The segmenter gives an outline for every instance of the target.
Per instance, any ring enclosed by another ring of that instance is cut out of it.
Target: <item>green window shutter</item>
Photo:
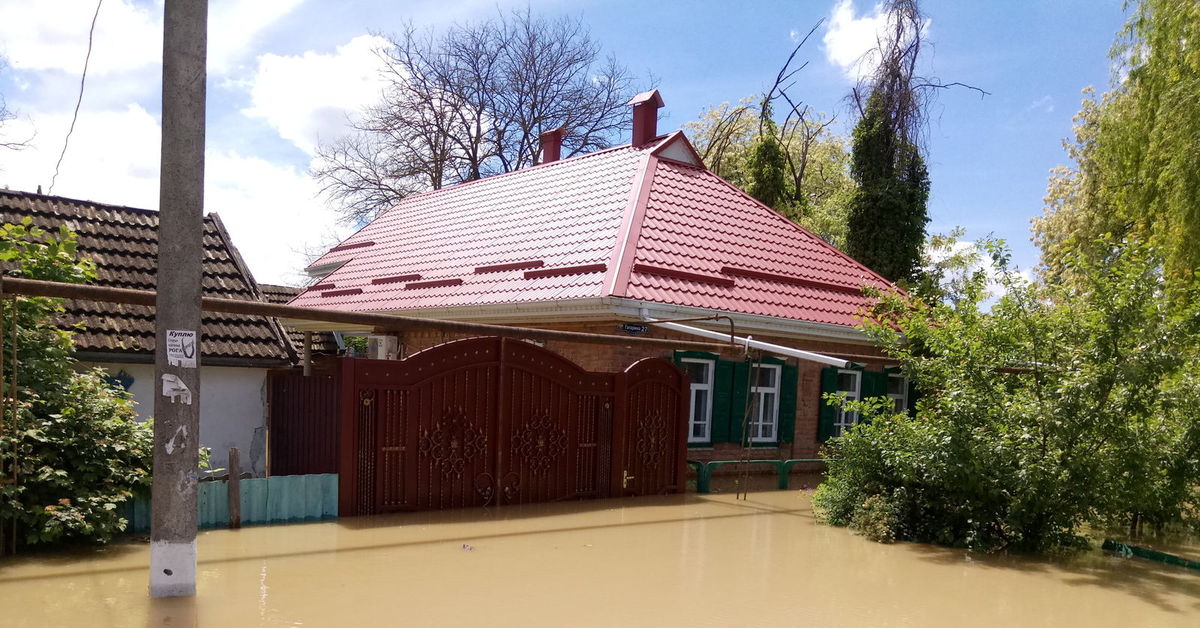
[[[882,372],[862,371],[861,395],[863,399],[874,397],[887,396],[887,374]]]
[[[829,439],[834,433],[834,425],[836,418],[836,408],[824,401],[824,394],[837,392],[838,369],[834,367],[825,367],[821,373],[821,401],[819,405],[818,430],[818,441],[823,442]]]
[[[863,399],[875,397],[887,397],[887,374],[883,372],[864,371],[861,375],[862,379],[861,386],[861,395]],[[867,422],[870,420],[863,416],[860,420]]]
[[[780,442],[794,442],[798,379],[798,367],[791,364],[785,364],[781,370],[781,388],[780,392],[778,433]]]
[[[733,377],[734,363],[725,361],[717,361],[714,374],[712,419],[713,423],[710,436],[713,443],[720,442],[725,442],[729,440],[729,432],[733,386]]]
[[[729,428],[727,442],[741,443],[743,438],[742,427],[746,417],[748,394],[749,373],[750,367],[749,363],[743,361],[730,363],[733,367],[732,389]]]

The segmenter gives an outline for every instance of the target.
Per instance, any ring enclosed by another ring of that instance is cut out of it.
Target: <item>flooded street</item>
[[[815,524],[805,491],[751,493],[745,502],[727,494],[673,496],[385,516],[320,523],[203,532],[199,538],[198,596],[193,600],[150,601],[146,595],[148,545],[127,542],[82,554],[27,557],[0,564],[0,626],[290,626],[973,626],[1200,626],[1200,572],[1092,553],[1058,561],[968,555],[962,551],[910,544],[876,545],[845,530]]]

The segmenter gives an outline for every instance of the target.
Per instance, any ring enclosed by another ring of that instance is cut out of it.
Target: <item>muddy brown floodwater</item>
[[[751,493],[744,502],[731,495],[654,497],[347,519],[336,522],[203,532],[199,538],[198,594],[194,599],[155,601],[146,598],[148,545],[124,543],[82,553],[31,556],[0,563],[0,626],[413,626],[686,626],[690,627],[761,626],[1123,626],[1200,626],[1200,573],[1095,552],[1059,560],[973,556],[962,551],[912,544],[880,545],[814,522],[806,491]]]

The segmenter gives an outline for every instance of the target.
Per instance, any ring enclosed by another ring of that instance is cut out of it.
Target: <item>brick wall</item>
[[[817,440],[820,399],[820,376],[823,365],[814,362],[789,358],[790,362],[799,366],[794,440],[779,447],[754,447],[750,453],[750,458],[769,459],[817,458],[820,444]],[[548,341],[545,347],[573,361],[585,370],[603,372],[620,372],[639,359],[650,357],[669,357],[671,352],[637,346],[606,345]],[[867,364],[867,370],[880,371],[888,361],[871,345],[755,335],[755,339],[813,352],[859,356],[880,356],[878,361],[856,357],[854,361]],[[399,334],[405,356],[450,341],[467,337],[467,335],[419,331]],[[688,457],[695,460],[737,460],[742,454],[741,446],[733,443],[716,443],[711,447],[689,448]],[[617,322],[602,322],[553,325],[538,325],[542,328],[608,334],[619,334]],[[694,340],[698,338],[672,331],[652,328],[648,337]],[[731,349],[720,352],[723,359],[740,361],[745,358],[736,350]],[[821,468],[820,463],[795,465],[797,473]]]

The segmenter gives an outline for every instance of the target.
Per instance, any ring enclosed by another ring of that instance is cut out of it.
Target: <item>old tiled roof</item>
[[[263,300],[270,303],[286,304],[303,290],[303,288],[269,284],[258,284]],[[314,332],[312,339],[312,350],[314,354],[337,355],[339,348],[337,342],[332,333],[326,332]],[[304,332],[298,330],[287,325],[282,325],[297,355],[302,353]]]
[[[850,326],[869,301],[860,291],[863,284],[889,290],[891,283],[705,169],[681,132],[642,147],[622,146],[406,198],[397,205],[317,260],[309,269],[331,272],[291,302],[296,305],[349,310],[408,310],[417,308],[613,297]]]
[[[98,285],[153,290],[156,282],[158,213],[154,211],[0,189],[0,221],[13,224],[29,216],[37,226],[53,231],[64,224],[78,235],[79,254],[96,262]],[[82,321],[86,327],[73,338],[80,354],[92,354],[98,359],[107,356],[123,359],[152,360],[155,343],[153,308],[142,306],[68,300],[62,322],[65,326]],[[231,314],[205,313],[202,319],[201,356],[210,364],[247,365],[284,365],[293,362],[296,354],[278,322],[268,317]],[[203,295],[246,300],[260,300],[258,288],[216,214],[204,217]]]

